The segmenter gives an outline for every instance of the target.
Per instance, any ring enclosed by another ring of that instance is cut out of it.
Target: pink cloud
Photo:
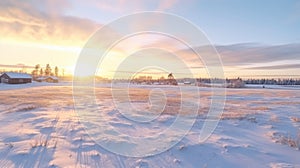
[[[160,1],[160,2],[158,6],[157,10],[162,11],[172,8],[172,7],[180,1],[177,0],[164,0]]]

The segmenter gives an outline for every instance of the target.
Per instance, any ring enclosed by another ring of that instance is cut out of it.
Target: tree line
[[[300,85],[300,79],[248,79],[244,81],[247,84],[260,84],[264,85],[262,84],[269,85]]]
[[[36,64],[38,65],[35,65],[35,67],[31,74],[32,74],[33,77],[42,76],[58,76],[59,72],[59,70],[57,66],[55,66],[54,71],[51,67],[50,64],[46,64],[46,67],[44,68],[41,67],[40,64]]]
[[[247,79],[237,78],[238,80],[242,80],[245,84],[249,84],[266,85],[300,85],[300,79],[291,79],[293,78],[287,79],[279,79],[281,78],[275,79],[264,79],[266,78],[258,79]],[[200,78],[196,80],[201,83],[211,83],[211,80],[213,79],[207,78]],[[226,79],[226,82],[229,83],[231,79]],[[218,81],[220,79],[214,79],[214,82]],[[222,81],[221,78],[220,81]]]

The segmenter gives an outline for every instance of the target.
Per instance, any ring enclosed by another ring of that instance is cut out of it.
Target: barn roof
[[[29,79],[30,78],[31,79],[32,78],[31,75],[24,73],[9,72],[5,72],[7,73],[3,73],[5,74],[11,78],[14,79],[14,78]]]
[[[54,76],[49,76],[46,78],[52,78],[54,80],[58,80],[58,77]]]
[[[38,77],[37,80],[44,80],[49,79],[49,78],[54,80],[58,80],[58,77],[52,76],[41,76],[43,77]]]

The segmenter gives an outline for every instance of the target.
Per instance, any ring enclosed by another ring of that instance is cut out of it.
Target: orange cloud
[[[0,13],[0,32],[1,40],[6,41],[29,42],[38,43],[42,43],[58,45],[80,45],[84,44],[87,39],[100,25],[90,20],[68,16],[58,15],[51,15],[51,12],[47,13],[44,13],[39,10],[37,6],[34,6],[21,1],[9,1],[10,3],[5,4],[1,4]],[[51,6],[48,10],[52,10]]]

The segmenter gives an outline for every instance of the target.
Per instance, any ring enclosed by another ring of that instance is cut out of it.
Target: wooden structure
[[[31,75],[24,73],[8,72],[3,73],[0,77],[0,83],[17,84],[31,83],[32,82],[32,78]]]
[[[178,85],[178,84],[174,77],[172,73],[171,73],[168,75],[167,84],[172,85]]]
[[[54,83],[58,83],[59,81],[58,77],[52,76],[44,76],[36,78],[36,81],[39,82],[43,82]]]

